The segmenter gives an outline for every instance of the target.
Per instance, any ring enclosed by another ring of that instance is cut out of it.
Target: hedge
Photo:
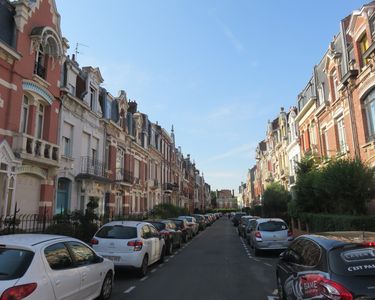
[[[375,216],[355,216],[343,215],[321,214],[314,214],[306,213],[300,215],[299,218],[301,221],[307,223],[309,227],[309,231],[312,232],[340,231],[355,231],[359,230],[370,231],[375,231]]]

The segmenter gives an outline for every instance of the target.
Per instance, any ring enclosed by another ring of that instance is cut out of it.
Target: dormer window
[[[34,74],[35,74],[44,79],[46,79],[46,75],[47,61],[46,55],[44,51],[44,48],[41,44],[36,54],[36,58],[34,70]]]
[[[359,51],[360,57],[360,61],[361,67],[367,65],[368,61],[368,60],[364,58],[364,54],[367,50],[369,47],[369,43],[367,38],[366,33],[359,39],[358,44]]]
[[[338,92],[338,84],[339,86],[338,78],[336,70],[334,71],[333,71],[331,76],[332,92],[332,101],[334,101],[338,100],[339,97]]]
[[[93,111],[95,111],[96,105],[96,90],[92,87],[90,87],[90,109]]]
[[[318,91],[319,103],[322,104],[325,102],[325,96],[324,85],[322,82],[318,88]]]

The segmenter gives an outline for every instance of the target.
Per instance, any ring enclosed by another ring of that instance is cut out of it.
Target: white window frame
[[[369,140],[373,140],[375,137],[375,87],[366,97],[364,101],[364,106],[366,114],[367,123],[368,137]],[[372,104],[374,107],[374,114],[371,113],[371,108]]]
[[[26,134],[28,129],[28,125],[29,109],[30,105],[28,96],[24,95],[23,97],[22,110],[21,117],[20,132]]]
[[[36,126],[35,131],[36,129],[35,135],[37,139],[43,139],[44,120],[45,108],[45,107],[43,104],[39,103],[38,102],[37,109],[36,115],[37,113],[36,120]],[[41,116],[41,123],[39,123],[40,118]],[[42,108],[42,111],[40,111],[40,108]],[[40,132],[39,131],[40,128]],[[39,126],[40,124],[40,127]]]

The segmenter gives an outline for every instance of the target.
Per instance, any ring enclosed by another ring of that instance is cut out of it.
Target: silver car
[[[277,250],[286,249],[289,245],[293,238],[292,232],[288,228],[286,222],[281,219],[275,218],[261,218],[252,224],[254,224],[252,228],[250,228],[250,245],[254,250],[254,254],[258,255],[260,251],[265,250]]]

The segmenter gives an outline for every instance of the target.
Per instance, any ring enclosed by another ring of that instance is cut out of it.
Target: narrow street
[[[265,254],[259,257],[255,257],[247,244],[237,235],[237,230],[227,218],[223,217],[171,256],[166,257],[165,263],[152,266],[147,276],[141,279],[137,278],[134,273],[124,270],[117,270],[114,289],[111,299],[222,299],[279,299],[273,296],[276,288],[275,277],[275,265],[277,261],[277,254]]]

